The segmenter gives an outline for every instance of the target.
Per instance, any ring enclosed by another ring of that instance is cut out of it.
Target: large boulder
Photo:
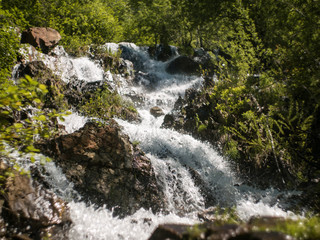
[[[155,60],[165,62],[177,55],[177,50],[175,47],[167,45],[161,44],[160,45],[152,46],[148,48],[148,52],[150,56],[154,58]]]
[[[105,205],[110,209],[114,208],[114,214],[122,216],[133,213],[140,208],[151,209],[156,212],[160,210],[163,206],[163,195],[157,184],[154,172],[150,161],[140,149],[129,141],[129,137],[121,132],[119,125],[114,120],[110,120],[105,126],[92,122],[87,123],[83,128],[72,134],[61,136],[47,143],[40,146],[45,153],[53,157],[62,168],[67,178],[74,183],[75,188],[83,197],[88,202],[97,204],[99,206]]]
[[[220,215],[222,219],[217,219],[217,215],[215,213],[215,219],[211,222],[207,222],[200,224],[193,225],[175,224],[167,224],[159,225],[154,231],[148,240],[161,240],[165,239],[180,240],[186,239],[221,240],[292,240],[295,238],[280,232],[272,231],[269,229],[280,227],[280,224],[284,227],[286,222],[283,218],[271,217],[259,217],[254,219],[254,221],[250,220],[248,223],[236,224],[227,224],[223,218],[227,216]],[[257,229],[267,229],[258,231]]]
[[[53,193],[43,187],[35,181],[31,182],[30,177],[14,170],[9,167],[0,160],[0,176],[2,176],[0,182],[2,191],[0,193],[0,239],[42,239],[51,236],[51,239],[67,239],[67,231],[71,223],[67,203],[60,199]]]
[[[186,237],[190,234],[188,234],[188,230],[192,227],[192,225],[178,224],[162,224],[164,225],[159,225],[154,231],[149,239],[150,240],[155,240],[172,239],[176,240],[183,239],[189,239]]]
[[[164,113],[162,109],[160,107],[156,106],[154,108],[153,106],[150,110],[151,115],[153,115],[155,117],[159,117],[163,115],[164,115]]]
[[[191,58],[186,56],[180,56],[170,61],[172,62],[169,62],[166,68],[166,71],[171,74],[183,74],[192,75],[194,74],[199,75],[200,73],[200,64],[195,61]]]
[[[145,63],[148,59],[148,56],[142,51],[141,51],[140,47],[139,47],[132,43],[123,42],[118,44],[121,51],[121,58],[131,61],[133,64],[133,65],[135,72],[144,71],[145,71]]]
[[[33,27],[35,28],[30,28],[22,32],[21,41],[21,43],[28,43],[36,48],[41,48],[42,52],[47,54],[52,49],[56,46],[61,39],[61,36],[58,31],[55,30],[51,28],[39,27]]]

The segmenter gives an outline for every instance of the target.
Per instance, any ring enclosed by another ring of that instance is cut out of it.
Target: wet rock
[[[135,84],[144,86],[147,90],[155,90],[155,88],[159,82],[159,78],[156,74],[152,73],[145,73],[140,71],[138,72],[137,72],[135,76],[134,81]]]
[[[59,109],[72,108],[77,109],[96,95],[100,91],[105,90],[108,86],[105,81],[86,82],[86,81],[75,79],[71,79],[67,84],[64,82],[57,76],[41,61],[34,61],[26,64],[21,64],[17,72],[19,77],[24,77],[27,75],[38,81],[40,83],[46,85],[48,92],[45,96],[43,108],[54,109]],[[129,108],[119,106],[117,109],[115,109],[117,115],[122,117],[127,120],[139,122],[140,118],[138,113],[129,109]]]
[[[198,213],[198,217],[199,219],[204,221],[207,222],[213,222],[217,220],[217,214],[216,216],[217,210],[217,208],[215,207],[209,207],[209,208],[202,211]]]
[[[163,110],[159,107],[155,106],[156,107],[152,107],[150,110],[151,115],[153,115],[155,117],[159,117],[163,115],[164,115],[164,114]]]
[[[186,101],[180,96],[179,97],[175,103],[174,106],[174,110],[178,110],[182,108],[185,103],[186,105]]]
[[[171,114],[167,114],[166,116],[165,114],[163,125],[162,123],[162,127],[167,128],[172,128],[174,124],[175,120],[174,116]]]
[[[305,184],[305,186],[300,186],[300,189],[305,192],[298,197],[295,197],[294,201],[297,202],[299,202],[295,205],[299,208],[296,210],[301,210],[301,208],[304,208],[311,209],[315,212],[320,212],[320,182],[312,182]]]
[[[0,194],[0,228],[1,226],[0,236],[4,236],[9,239],[41,239],[44,237],[52,236],[52,239],[67,239],[67,232],[71,223],[69,214],[69,210],[66,203],[60,199],[54,194],[34,181],[32,183],[28,175],[24,175],[10,168],[0,160],[0,175],[7,177],[1,179],[1,185],[4,189]]]
[[[29,76],[36,80],[40,83],[45,85],[47,87],[48,93],[45,95],[44,108],[51,108],[58,109],[64,106],[64,102],[62,97],[64,92],[66,88],[66,84],[57,76],[41,61],[33,61],[26,64],[21,64],[17,72],[18,76],[16,77],[22,77]]]
[[[111,53],[108,51],[101,51],[101,48],[95,49],[91,48],[90,51],[92,54],[90,57],[95,60],[99,62],[102,67],[106,71],[110,70],[110,71],[114,73],[119,74],[123,77],[129,78],[133,78],[134,76],[133,64],[131,61],[120,58],[120,57],[117,53],[117,51]]]
[[[123,43],[119,43],[119,47],[121,50],[121,58],[131,61],[133,64],[134,69],[136,72],[140,71],[144,71],[145,67],[144,64],[146,61],[148,57],[147,58],[147,54],[142,54],[139,48],[139,47],[132,43],[131,43],[121,42]]]
[[[261,217],[254,217],[250,218],[249,222],[248,223],[249,225],[261,228],[267,228],[274,227],[280,224],[284,224],[286,221],[286,219],[282,217],[268,216],[263,216]]]
[[[238,235],[234,237],[229,238],[228,240],[291,240],[295,239],[291,237],[282,233],[276,232],[249,232],[251,233],[246,233]]]
[[[157,227],[155,231],[154,231],[149,239],[150,240],[163,240],[165,239],[176,240],[189,239],[187,238],[183,238],[186,237],[188,234],[188,229],[191,228],[191,225],[175,224],[165,224]]]
[[[177,52],[175,48],[171,46],[167,45],[165,45],[161,44],[153,47],[149,47],[148,50],[149,55],[156,60],[159,61],[165,62],[177,55]]]
[[[104,81],[87,82],[82,80],[75,79],[71,79],[71,81],[67,84],[66,89],[64,93],[67,100],[69,104],[77,109],[80,106],[94,96],[94,95],[98,90],[102,90],[106,87]]]
[[[74,109],[78,109],[87,102],[91,99],[95,99],[99,95],[101,96],[105,93],[102,91],[107,90],[111,91],[108,85],[107,86],[105,81],[86,82],[79,80],[71,80],[67,85],[64,95],[68,102]],[[141,120],[139,115],[137,111],[136,111],[131,108],[127,107],[121,105],[117,106],[114,105],[113,112],[116,116],[120,117],[123,119],[133,122],[140,122]],[[97,110],[102,112],[103,110],[102,108]],[[104,109],[106,112],[110,109]]]
[[[216,217],[213,221],[207,222],[205,219],[205,223],[193,225],[175,224],[167,224],[159,225],[157,229],[156,228],[149,239],[150,240],[155,240],[172,239],[176,240],[191,239],[216,240],[293,240],[294,238],[290,236],[284,234],[280,232],[270,231],[269,230],[263,231],[259,231],[253,228],[256,227],[267,227],[267,225],[259,225],[261,223],[279,221],[285,222],[284,219],[273,217],[257,217],[252,220],[256,223],[253,224],[250,220],[249,223],[235,224],[223,224],[224,220],[219,215],[219,209],[215,208],[212,211],[217,213]],[[277,225],[271,225],[268,227],[274,227]]]
[[[210,102],[210,97],[208,94],[204,94],[194,89],[187,89],[184,98],[180,98],[176,101],[174,111],[166,115],[163,122],[162,127],[167,128],[172,128],[179,132],[184,133],[190,134],[194,137],[201,140],[210,142],[214,146],[218,147],[217,143],[221,142],[219,132],[219,124],[224,120],[222,119],[219,111],[213,111],[214,107]],[[201,125],[205,126],[205,131],[199,129],[200,124]]]
[[[198,172],[193,169],[189,167],[188,170],[192,177],[196,186],[200,189],[201,193],[205,200],[205,207],[210,209],[208,209],[202,212],[199,216],[201,215],[203,219],[205,219],[209,220],[209,219],[213,220],[212,217],[216,212],[216,209],[210,207],[216,205],[216,201],[215,196],[216,194],[201,177],[201,176]]]
[[[164,205],[163,200],[163,194],[158,187],[150,161],[140,149],[129,142],[129,137],[121,132],[119,125],[114,120],[110,120],[104,127],[97,123],[89,122],[83,128],[72,134],[61,136],[45,144],[38,146],[47,154],[53,157],[63,170],[67,178],[74,183],[75,188],[83,197],[87,202],[94,203],[100,206],[106,204],[109,209],[115,208],[114,213],[122,216],[133,213],[142,207],[146,209],[151,209],[156,212],[160,210]]]
[[[220,226],[212,225],[208,227],[206,227],[205,236],[207,237],[204,239],[220,240],[229,239],[233,236],[239,235],[244,233],[248,230],[241,226],[234,224],[227,224]]]
[[[56,46],[61,39],[59,32],[51,28],[38,27],[34,27],[27,30],[23,30],[21,38],[21,43],[28,43],[34,47],[39,48],[43,51],[42,52],[47,54],[52,49]]]
[[[195,75],[199,75],[200,73],[200,67],[199,63],[198,63],[191,58],[186,56],[180,56],[174,59],[170,62],[169,63],[166,68],[166,71],[171,74],[180,74]]]
[[[161,126],[163,128],[172,128],[182,133],[185,133],[184,128],[183,130],[184,126],[185,116],[183,115],[179,115],[175,113],[170,113],[166,115],[165,114],[164,120]]]
[[[197,62],[197,63],[201,65],[201,69],[205,71],[203,74],[204,77],[209,77],[213,76],[214,73],[217,68],[213,63],[212,60],[212,58],[209,53],[202,48],[200,48],[194,50],[193,60]]]
[[[211,225],[205,224],[197,225],[191,226],[193,225],[175,224],[165,224],[159,226],[152,234],[149,240],[159,240],[170,239],[174,240],[193,239],[217,240],[224,240],[231,239],[231,237],[239,235],[245,233],[246,229],[238,225],[232,224],[227,224],[220,226]]]
[[[19,77],[23,77],[26,75],[28,75],[32,77],[35,77],[41,74],[45,77],[49,77],[49,76],[53,75],[52,71],[48,68],[46,66],[42,61],[33,61],[23,65],[24,64],[20,65],[20,66],[17,72]]]

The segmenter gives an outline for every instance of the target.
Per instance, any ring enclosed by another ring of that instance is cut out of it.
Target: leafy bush
[[[122,118],[126,118],[124,111],[133,112],[135,115],[136,111],[132,104],[126,101],[124,101],[118,93],[114,91],[110,91],[106,85],[104,88],[99,90],[92,95],[88,101],[85,100],[80,107],[80,112],[86,115],[91,117],[95,117],[103,120],[107,120],[111,118],[116,116]]]

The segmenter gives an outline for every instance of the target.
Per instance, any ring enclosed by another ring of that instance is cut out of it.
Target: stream
[[[89,82],[103,80],[115,85],[122,96],[139,96],[142,101],[135,105],[142,119],[141,123],[132,123],[119,119],[115,119],[123,128],[124,132],[129,135],[131,142],[137,142],[141,148],[151,160],[158,183],[162,188],[168,204],[166,211],[156,214],[146,209],[141,209],[132,215],[122,218],[114,217],[111,211],[103,207],[88,206],[83,202],[79,201],[72,184],[66,178],[59,167],[52,162],[44,165],[48,173],[47,180],[56,194],[69,203],[73,225],[69,233],[70,239],[120,239],[148,239],[155,228],[162,223],[179,223],[190,224],[199,223],[198,213],[208,208],[214,202],[214,206],[225,207],[233,207],[241,219],[247,220],[252,216],[263,215],[290,217],[296,216],[289,209],[286,199],[296,193],[290,192],[282,192],[272,188],[262,190],[241,183],[241,177],[232,172],[227,160],[222,157],[210,144],[196,140],[192,136],[179,133],[173,130],[161,128],[164,116],[156,118],[150,114],[150,108],[157,106],[161,108],[165,114],[171,112],[177,99],[184,96],[186,89],[191,88],[199,89],[203,81],[202,77],[169,74],[164,70],[169,62],[162,62],[151,59],[145,48],[140,48],[133,44],[124,43],[121,46],[127,51],[122,55],[135,64],[139,65],[139,70],[135,72],[139,77],[134,85],[127,83],[125,78],[120,75],[114,75],[109,72],[104,72],[98,62],[86,57],[74,59],[68,56],[60,46],[56,48],[56,56],[43,55],[38,53],[37,58],[40,59],[66,82],[74,78]],[[82,127],[88,119],[73,112],[63,123],[69,133],[73,132]],[[115,53],[119,48],[119,44],[110,44],[102,46]],[[204,186],[200,189],[191,173],[190,168]],[[115,76],[119,82],[115,84]],[[214,200],[208,201],[208,197]]]

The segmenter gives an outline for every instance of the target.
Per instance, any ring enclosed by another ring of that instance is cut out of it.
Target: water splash
[[[69,115],[63,117],[65,121],[60,121],[62,120],[58,119],[59,124],[63,125],[65,128],[66,132],[70,134],[78,130],[83,127],[88,120],[88,118],[80,115],[78,113],[74,112]]]
[[[63,81],[68,83],[72,80],[80,80],[88,82],[100,81],[104,80],[104,72],[100,65],[95,61],[93,61],[87,57],[76,58],[72,58],[67,54],[62,46],[58,46],[53,49],[50,53],[50,55],[39,52],[30,46],[19,50],[22,55],[25,63],[33,61],[43,61],[46,66],[53,71],[53,73],[61,77]],[[15,72],[14,78],[19,77]]]
[[[174,214],[154,214],[150,211],[141,209],[134,214],[125,218],[121,219],[112,216],[112,212],[104,208],[97,209],[93,206],[87,206],[83,203],[70,202],[69,206],[71,210],[71,217],[74,224],[69,233],[69,238],[72,240],[85,239],[104,240],[108,239],[129,240],[135,240],[148,239],[153,231],[159,224],[168,223],[195,224],[196,220],[189,217],[180,217]]]

